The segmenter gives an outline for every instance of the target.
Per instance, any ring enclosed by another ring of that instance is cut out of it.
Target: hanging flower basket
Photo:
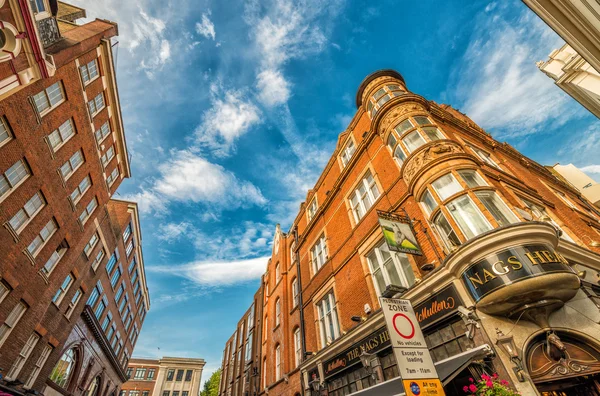
[[[485,374],[482,375],[480,380],[476,381],[472,378],[469,378],[471,384],[463,387],[465,393],[470,396],[520,396],[520,394],[509,387],[509,383],[505,380],[499,380],[498,375],[494,373],[491,377]]]

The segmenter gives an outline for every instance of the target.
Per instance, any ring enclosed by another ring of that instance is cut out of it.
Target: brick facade
[[[370,76],[361,84],[357,97],[358,110],[347,129],[340,135],[336,150],[313,188],[308,194],[287,234],[276,228],[273,252],[260,286],[265,294],[262,318],[263,322],[260,390],[244,393],[223,375],[220,395],[276,394],[280,395],[311,394],[311,383],[314,378],[331,395],[343,395],[398,376],[398,369],[389,346],[377,351],[377,381],[358,369],[361,365],[339,372],[326,364],[384,326],[379,300],[393,272],[379,263],[380,287],[373,274],[376,257],[387,257],[377,210],[410,218],[415,235],[424,255],[391,253],[395,258],[385,264],[395,266],[402,286],[409,289],[402,295],[418,305],[448,286],[454,286],[463,305],[479,315],[480,330],[468,336],[458,330],[456,335],[467,348],[487,344],[493,349],[496,335],[492,325],[510,330],[513,321],[484,315],[451,266],[476,241],[489,241],[489,249],[501,244],[497,236],[515,231],[514,244],[529,237],[517,231],[530,225],[546,230],[550,222],[562,237],[552,236],[555,249],[570,261],[597,270],[600,266],[598,240],[600,236],[600,214],[581,193],[532,160],[525,157],[509,145],[495,140],[465,115],[447,105],[439,105],[407,90],[403,78],[395,71],[380,71]],[[515,379],[508,358],[488,358],[490,366],[522,392],[532,391],[532,382]],[[324,319],[319,307],[331,295],[334,334],[323,328]],[[367,184],[374,197],[361,209],[353,210],[355,190],[364,195]],[[524,328],[514,331],[524,353],[530,336],[539,330]],[[224,372],[237,362],[229,347],[235,336],[227,342],[223,363]],[[455,189],[448,193],[435,183],[451,172]],[[294,333],[297,329],[301,332],[301,359],[296,365]],[[323,237],[327,250],[322,261],[311,252]],[[427,190],[436,201],[430,216],[423,201]],[[445,322],[462,329],[463,319],[455,312]],[[299,307],[295,307],[293,287],[294,277],[300,281]],[[460,377],[446,384],[447,392],[459,391]],[[461,217],[454,212],[457,204],[468,205],[468,213]],[[440,219],[443,214],[453,234],[444,235]],[[431,349],[438,361],[445,355],[431,345]],[[432,336],[438,328],[430,326],[423,330]],[[350,146],[355,147],[345,159],[345,149]],[[594,333],[599,331],[594,324],[586,323]],[[278,326],[276,320],[278,303],[281,308]],[[279,346],[281,367],[277,368]],[[570,327],[568,319],[560,325]],[[380,101],[383,92],[389,97]],[[409,118],[411,125],[401,124]]]
[[[164,357],[160,359],[154,359],[134,358],[130,360],[128,368],[128,375],[131,379],[124,384],[120,392],[120,396],[150,396],[154,395],[171,396],[194,396],[199,394],[202,374],[205,363],[204,359],[190,358]]]
[[[124,370],[133,351],[146,312],[150,306],[141,251],[141,235],[137,204],[111,198],[123,179],[130,176],[129,161],[120,112],[110,40],[118,33],[116,24],[96,19],[81,27],[72,25],[60,38],[45,48],[45,53],[52,56],[55,69],[51,76],[34,81],[0,100],[0,115],[8,133],[0,142],[0,176],[7,187],[0,192],[0,243],[3,253],[0,259],[0,280],[7,295],[0,294],[0,323],[11,328],[0,341],[0,363],[8,380],[18,380],[25,384],[0,384],[16,394],[30,388],[48,394],[82,394],[92,386],[99,386],[103,395],[115,394],[126,379]],[[62,385],[48,378],[63,355],[72,349],[76,362]],[[42,200],[42,208],[20,212],[32,197],[39,193]],[[23,161],[26,177],[6,173],[19,161]],[[88,103],[99,95],[105,99],[93,114]],[[80,67],[91,62],[96,66],[85,81]],[[29,340],[35,344],[22,363],[19,358]],[[107,269],[110,257],[117,250],[119,257],[115,265]],[[99,282],[103,290],[95,300],[89,300]],[[10,316],[20,306],[27,308],[21,317]],[[116,302],[114,297],[122,283],[125,290]],[[114,287],[110,284],[120,266],[121,273]],[[102,139],[96,139],[103,125],[108,126]],[[0,15],[7,15],[6,6],[18,2],[5,2]],[[107,328],[103,328],[109,311],[112,317]],[[11,10],[13,14],[31,11],[26,7],[22,10]],[[129,302],[118,312],[126,295]],[[19,213],[26,214],[25,221],[19,220]],[[121,340],[113,343],[118,331]],[[52,89],[59,82],[60,91]],[[74,133],[69,133],[69,119]],[[18,3],[27,6],[30,2],[23,1]],[[108,333],[114,324],[115,333]]]

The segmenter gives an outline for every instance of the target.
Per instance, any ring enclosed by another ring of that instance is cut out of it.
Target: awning
[[[482,345],[435,363],[436,370],[443,385],[445,385],[453,379],[473,361],[484,358],[493,354],[491,347],[487,344]],[[360,391],[352,393],[351,395],[370,396],[400,396],[405,395],[401,377],[397,377],[392,379]]]

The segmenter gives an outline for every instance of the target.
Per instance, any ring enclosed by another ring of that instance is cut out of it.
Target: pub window
[[[441,326],[437,326],[433,330],[424,332],[426,342],[431,353],[433,361],[437,362],[473,348],[475,347],[475,343],[466,336],[467,329],[463,320],[459,320]]]
[[[402,253],[391,252],[387,244],[384,240],[380,245],[375,248],[367,255],[367,259],[378,296],[381,295],[388,285],[392,285],[408,287],[412,286],[415,281],[415,276],[407,256]]]

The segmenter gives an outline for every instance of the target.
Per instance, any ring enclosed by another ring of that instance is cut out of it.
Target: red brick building
[[[0,14],[6,29],[9,24],[18,28],[14,38],[4,31],[5,44],[18,41],[11,57],[0,59],[0,80],[7,81],[17,75],[20,82],[0,87],[0,221],[0,247],[0,366],[3,370],[0,389],[16,394],[31,390],[52,394],[114,395],[126,379],[125,370],[150,305],[145,276],[138,209],[135,203],[111,199],[123,179],[131,175],[122,119],[110,39],[118,34],[116,24],[100,19],[79,26],[73,21],[85,15],[85,11],[59,1],[0,1]],[[24,70],[33,77],[28,80],[23,79]]]
[[[232,350],[239,328],[226,346],[223,363],[224,373],[220,391],[221,395],[371,394],[383,395],[403,389],[378,297],[402,297],[411,301],[447,394],[460,394],[469,377],[496,372],[522,394],[577,390],[586,394],[596,394],[600,373],[600,312],[598,280],[600,265],[600,214],[578,190],[507,144],[496,141],[468,117],[449,106],[436,104],[408,90],[402,75],[392,70],[382,70],[368,76],[359,86],[356,103],[358,109],[346,131],[339,136],[337,147],[314,188],[310,190],[287,234],[277,227],[272,254],[262,280],[263,314],[254,318],[262,325],[261,340],[260,388],[248,391],[235,384],[246,364]]]
[[[204,359],[192,358],[164,357],[160,359],[132,358],[127,369],[127,376],[131,379],[122,386],[120,396],[150,396],[154,395],[171,396],[196,396],[200,393],[200,388],[202,373],[205,363]]]

